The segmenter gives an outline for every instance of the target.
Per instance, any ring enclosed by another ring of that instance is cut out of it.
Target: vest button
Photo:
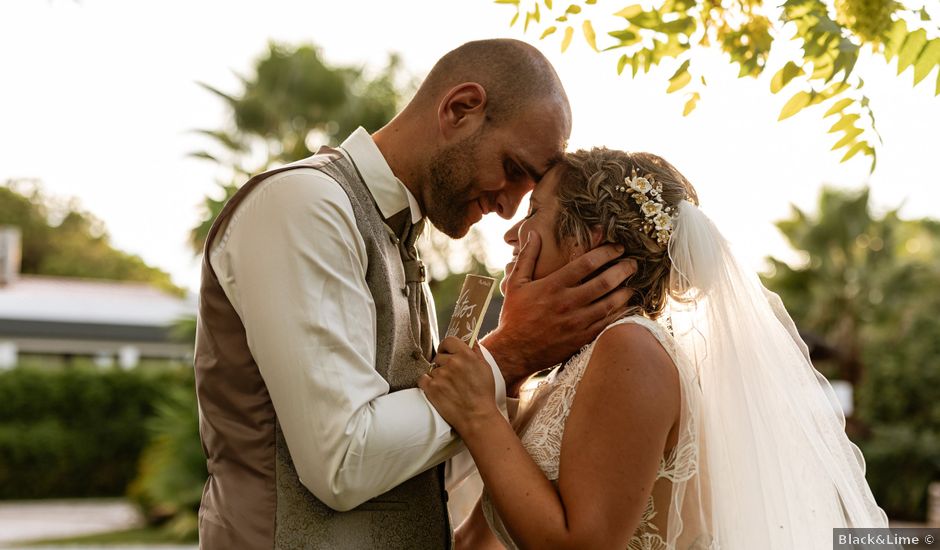
[[[413,350],[411,354],[411,355],[414,360],[418,360],[422,358],[423,354],[419,351],[417,350]]]
[[[402,294],[407,297],[408,296],[410,296],[410,287],[407,286],[402,288]]]

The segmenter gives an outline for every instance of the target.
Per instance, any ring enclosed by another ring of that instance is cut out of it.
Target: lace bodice
[[[595,344],[596,338],[563,366],[556,367],[539,386],[532,401],[540,409],[520,414],[533,414],[521,434],[522,444],[549,480],[557,485],[562,441],[566,421],[575,397],[578,385],[588,365]],[[628,546],[628,550],[658,550],[667,548],[657,520],[657,508],[665,508],[666,502],[657,507],[652,495],[641,521]],[[694,474],[696,466],[694,445],[683,445],[674,449],[669,456],[662,459],[657,476],[657,483],[686,480]],[[676,364],[675,346],[671,337],[665,329],[655,321],[639,316],[630,316],[611,324],[604,331],[619,324],[632,323],[645,327],[653,334]],[[511,549],[517,548],[497,514],[488,494],[483,492],[483,511],[490,526],[505,547]],[[536,398],[542,392],[552,392],[543,400]]]

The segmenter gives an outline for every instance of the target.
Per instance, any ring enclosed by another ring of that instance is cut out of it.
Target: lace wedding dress
[[[531,416],[520,435],[524,447],[548,478],[557,486],[562,441],[567,418],[576,395],[578,385],[589,363],[596,339],[564,364],[556,368],[540,385],[531,401],[539,410],[520,412]],[[628,550],[654,550],[667,549],[667,514],[661,512],[669,506],[673,484],[687,481],[696,473],[697,457],[694,433],[687,431],[670,453],[662,459],[652,493],[641,521],[628,545]],[[619,320],[607,327],[604,332],[614,326],[627,323],[643,326],[653,334],[677,365],[682,364],[677,361],[675,343],[666,330],[656,322],[642,316],[631,316]],[[483,512],[492,530],[503,545],[510,549],[517,548],[498,515],[488,494],[484,491],[482,503]],[[680,378],[691,382],[694,374],[680,370]]]

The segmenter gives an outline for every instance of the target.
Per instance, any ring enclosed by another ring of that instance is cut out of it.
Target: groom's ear
[[[487,94],[482,85],[472,82],[458,84],[445,94],[439,105],[438,116],[440,129],[444,138],[449,141],[462,138],[476,133],[485,121],[487,104]]]

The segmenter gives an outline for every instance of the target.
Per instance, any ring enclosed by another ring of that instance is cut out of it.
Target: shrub
[[[146,423],[151,437],[150,442],[141,455],[139,474],[130,487],[129,494],[139,505],[151,523],[165,523],[170,534],[181,540],[195,540],[197,528],[197,514],[203,488],[208,475],[205,459],[199,437],[198,416],[195,392],[190,388],[176,388],[157,404],[157,414]]]
[[[154,414],[156,404],[173,390],[193,389],[193,369],[138,369],[127,371],[115,369],[42,369],[21,367],[0,373],[0,499],[121,496],[137,472],[138,458],[150,439],[144,423]]]

